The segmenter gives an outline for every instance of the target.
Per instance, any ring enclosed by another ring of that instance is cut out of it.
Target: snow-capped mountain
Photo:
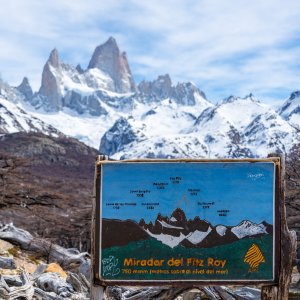
[[[250,157],[265,156],[271,152],[288,153],[293,145],[299,143],[299,134],[297,129],[279,115],[271,107],[261,103],[251,95],[244,98],[230,97],[219,104],[215,106],[203,99],[200,105],[187,106],[181,105],[170,99],[161,101],[160,105],[141,115],[130,116],[122,130],[119,120],[113,125],[101,139],[100,151],[109,155],[116,159],[132,158],[139,157],[159,158],[198,157]],[[128,127],[132,128],[131,133],[135,132],[135,138],[128,138]],[[119,151],[111,151],[112,147]],[[120,140],[122,145],[116,145]]]
[[[27,100],[36,108],[42,108],[48,111],[61,111],[65,106],[72,109],[80,114],[87,113],[96,116],[104,115],[108,113],[106,107],[107,106],[122,110],[130,105],[131,100],[129,96],[137,90],[131,74],[125,53],[121,53],[118,46],[112,37],[107,42],[101,45],[96,48],[87,69],[83,70],[79,65],[76,67],[66,64],[60,60],[57,49],[52,50],[43,70],[40,91]]]
[[[159,214],[154,223],[146,224],[142,218],[138,225],[144,229],[149,236],[172,248],[173,248],[179,245],[189,248],[195,248],[202,247],[200,248],[212,247],[218,245],[231,243],[244,238],[261,236],[262,235],[273,234],[273,226],[265,222],[258,224],[252,222],[248,220],[244,220],[239,224],[235,226],[227,226],[221,225],[213,226],[208,222],[197,217],[193,219],[187,220],[185,214],[182,209],[178,208],[172,213],[171,217],[164,217]]]
[[[284,119],[289,121],[290,124],[299,130],[300,130],[300,91],[294,91],[290,96],[285,102],[279,109],[278,112]]]
[[[23,98],[22,93],[18,93],[18,89],[23,89],[24,87],[24,92],[27,93],[29,89],[26,89],[26,79],[24,79],[21,85],[17,89],[17,90],[12,88],[6,84],[0,81],[0,88],[1,92],[0,97],[0,134],[12,133],[19,132],[42,132],[48,135],[56,137],[63,134],[53,126],[46,123],[29,113],[17,104],[18,99]]]
[[[78,139],[115,159],[147,157],[154,158],[204,157],[208,158],[221,157],[262,157],[272,152],[288,153],[292,147],[300,142],[299,128],[300,114],[300,92],[295,92],[278,111],[267,105],[262,103],[251,94],[243,98],[231,96],[220,103],[215,105],[208,100],[203,92],[190,82],[173,84],[170,76],[166,73],[151,81],[143,81],[137,85],[134,81],[126,54],[120,50],[114,38],[109,38],[106,42],[96,48],[86,69],[79,65],[75,66],[62,62],[56,49],[52,50],[43,70],[41,86],[38,92],[33,92],[26,77],[18,87],[1,87],[0,92],[1,99],[7,100],[23,112],[18,114],[20,124],[20,118],[37,120],[44,125],[36,129],[48,134],[46,123],[67,135]],[[3,120],[0,124],[1,132],[12,132],[23,129],[19,126],[9,126]],[[5,102],[6,111],[9,105]],[[15,109],[11,114],[17,114]]]

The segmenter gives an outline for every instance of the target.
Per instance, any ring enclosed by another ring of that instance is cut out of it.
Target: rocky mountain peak
[[[56,48],[54,48],[50,53],[49,57],[47,62],[53,66],[53,67],[58,68],[59,66],[59,56],[58,52]]]
[[[278,112],[283,118],[288,120],[289,119],[294,115],[298,115],[300,112],[300,91],[293,91],[290,96],[278,110]],[[298,122],[297,118],[293,123],[293,125],[297,125],[298,124],[294,124]],[[297,126],[296,126],[297,128],[299,127]]]
[[[60,85],[59,78],[55,72],[53,72],[52,68],[59,70],[60,64],[59,59],[58,52],[55,47],[51,52],[47,61],[43,69],[42,76],[41,86],[39,92],[40,96],[44,99],[43,101],[46,108],[57,111],[61,109],[62,105],[62,94],[60,89]]]
[[[26,100],[30,100],[33,96],[33,92],[28,79],[27,77],[24,77],[21,84],[20,85],[16,87],[18,91],[22,93],[25,97]]]
[[[103,136],[100,143],[100,150],[99,150],[101,154],[108,154],[115,153],[123,149],[127,145],[144,135],[140,132],[139,134],[126,118],[120,117],[114,124],[111,129],[108,130]]]
[[[80,64],[79,63],[76,67],[76,69],[79,74],[83,74],[84,72],[84,71]]]
[[[186,223],[187,221],[186,216],[183,210],[179,208],[176,208],[173,212],[171,216],[171,217],[175,218],[178,222],[182,223]]]
[[[227,103],[231,103],[238,99],[239,98],[233,95],[230,95],[230,96],[224,99],[222,103],[224,104]]]
[[[293,100],[299,97],[300,97],[300,91],[296,91],[292,92],[289,98],[289,99]]]
[[[156,79],[150,82],[148,81],[143,81],[139,84],[138,88],[140,92],[141,93],[145,96],[149,96],[154,98],[155,100],[159,100],[164,99],[170,97],[172,88],[172,82],[170,77],[169,74],[164,74],[166,75],[161,75]]]
[[[193,106],[197,104],[201,105],[202,106],[207,106],[207,107],[211,105],[211,103],[207,101],[207,99],[205,93],[199,89],[196,85],[191,82],[186,82],[182,83],[178,83],[175,87],[172,88],[172,98],[176,99],[176,102],[183,105]]]
[[[255,97],[254,96],[252,93],[249,94],[243,97],[239,97],[232,95],[231,95],[227,98],[224,99],[222,103],[222,104],[231,103],[235,102],[236,101],[242,100],[255,102],[260,103],[260,101]]]
[[[107,74],[113,79],[114,83],[114,91],[121,93],[135,92],[136,88],[131,72],[128,62],[126,52],[121,53],[116,41],[113,37],[110,37],[105,43],[96,47],[88,66],[88,69],[97,68]]]

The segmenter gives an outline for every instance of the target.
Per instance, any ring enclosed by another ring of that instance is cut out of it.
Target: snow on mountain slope
[[[288,153],[294,144],[299,143],[299,135],[296,129],[278,115],[274,110],[270,110],[270,112],[263,114],[259,115],[246,127],[244,131],[247,143],[252,152],[255,152],[259,156],[264,156],[267,150],[270,153],[277,153],[279,152]]]
[[[222,104],[216,108],[217,113],[224,117],[225,119],[229,120],[232,125],[239,131],[241,131],[256,117],[261,114],[266,113],[270,110],[270,107],[264,104],[260,103],[258,99],[257,99],[251,94],[243,98],[231,96],[225,100],[224,100]]]
[[[48,135],[56,137],[62,134],[62,133],[52,126],[47,124],[39,119],[28,113],[16,104],[9,101],[0,96],[0,133],[2,134],[20,132],[42,132]]]
[[[126,139],[126,143],[117,147],[118,151],[110,152],[112,142],[116,150],[116,143],[126,136],[126,129],[122,130],[122,127],[118,127],[118,131],[114,133],[114,128],[109,129],[111,140],[104,135],[100,143],[107,147],[100,147],[100,152],[107,154],[116,159],[120,159],[140,157],[156,158],[205,157],[263,157],[272,152],[279,152],[288,153],[292,146],[299,142],[299,135],[296,130],[270,107],[261,103],[251,95],[244,98],[230,97],[217,106],[207,104],[202,107],[179,105],[170,99],[164,100],[151,107],[141,103],[136,104],[131,116],[128,120],[133,131],[137,130],[144,135],[138,135],[131,139]],[[197,110],[199,116],[195,121]]]
[[[39,111],[30,111],[35,117],[40,119],[51,125],[61,131],[65,134],[69,136],[73,137],[79,140],[87,145],[96,149],[99,148],[99,142],[102,136],[109,128],[112,124],[114,118],[118,118],[118,115],[116,114],[113,119],[104,115],[105,116],[92,116],[89,114],[83,114],[81,115],[68,108],[64,108],[64,109],[60,111],[55,113]]]
[[[217,227],[216,225],[216,231],[220,236],[224,236],[227,230],[227,227],[222,225],[218,225]]]
[[[187,240],[193,244],[197,244],[203,241],[212,230],[212,229],[210,226],[207,231],[203,232],[198,230],[194,230],[196,231],[190,233],[186,238],[187,238]]]
[[[300,130],[300,91],[294,91],[290,96],[279,109],[278,112],[285,120],[288,120],[290,124],[299,130]]]
[[[181,231],[179,236],[175,236],[161,233],[162,234],[154,234],[147,230],[146,231],[150,236],[160,241],[164,244],[169,246],[169,247],[173,248],[179,245],[182,241],[186,239],[193,244],[197,244],[204,240],[211,231],[211,227],[209,227],[207,231],[203,232],[196,230],[185,235],[184,235]]]
[[[158,221],[163,227],[175,229],[180,229],[181,230],[185,228],[182,227],[174,226],[169,224],[162,220],[163,221],[158,220]]]
[[[247,236],[252,236],[260,234],[267,234],[266,228],[262,223],[260,224],[256,224],[250,221],[243,221],[238,225],[230,229],[239,239],[243,238]]]
[[[181,231],[180,236],[176,236],[164,234],[154,234],[152,233],[148,230],[146,230],[147,233],[152,237],[153,237],[159,241],[160,241],[164,244],[169,246],[169,247],[173,248],[179,245],[181,241],[183,241],[186,237]]]
[[[241,221],[237,226],[225,226],[220,224],[215,227],[208,222],[199,218],[199,216],[196,216],[192,219],[187,220],[185,213],[182,209],[177,208],[172,212],[170,220],[168,216],[163,216],[159,213],[157,216],[155,221],[153,220],[147,224],[144,219],[140,219],[139,226],[150,236],[170,247],[173,248],[179,245],[184,247],[193,248],[203,247],[206,248],[219,245],[232,243],[240,239],[262,235],[273,234],[273,226],[264,221],[260,225],[248,220]],[[174,225],[174,219],[176,220]]]

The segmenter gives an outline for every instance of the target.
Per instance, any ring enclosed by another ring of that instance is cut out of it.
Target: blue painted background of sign
[[[158,212],[169,216],[178,207],[183,207],[187,218],[194,218],[196,214],[202,219],[207,220],[214,225],[220,224],[234,226],[246,218],[257,223],[264,221],[273,224],[273,209],[274,163],[264,163],[158,163],[140,163],[136,164],[126,163],[103,164],[102,199],[103,203],[102,218],[129,219],[138,221],[143,218],[147,221],[154,221]],[[136,206],[124,205],[117,209],[106,204],[111,203],[129,203],[136,202]],[[153,210],[149,210],[146,205],[141,203],[160,203],[155,205]],[[225,209],[231,211],[225,216],[219,216],[218,211]],[[198,203],[215,203],[208,208],[204,208]],[[167,183],[163,189],[158,189],[156,183]],[[151,192],[142,194],[143,190]],[[139,193],[131,193],[134,191],[142,191]],[[140,194],[144,197],[136,197]]]

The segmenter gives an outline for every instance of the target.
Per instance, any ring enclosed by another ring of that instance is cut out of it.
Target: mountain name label
[[[190,283],[204,284],[208,281],[216,284],[237,283],[276,283],[278,275],[278,255],[276,246],[279,242],[277,229],[279,225],[277,206],[279,192],[278,187],[279,162],[278,158],[250,160],[178,160],[104,161],[99,164],[98,187],[97,193],[98,209],[96,232],[98,245],[96,249],[96,278],[103,284],[131,284],[150,285],[154,282],[162,284],[173,284]]]

